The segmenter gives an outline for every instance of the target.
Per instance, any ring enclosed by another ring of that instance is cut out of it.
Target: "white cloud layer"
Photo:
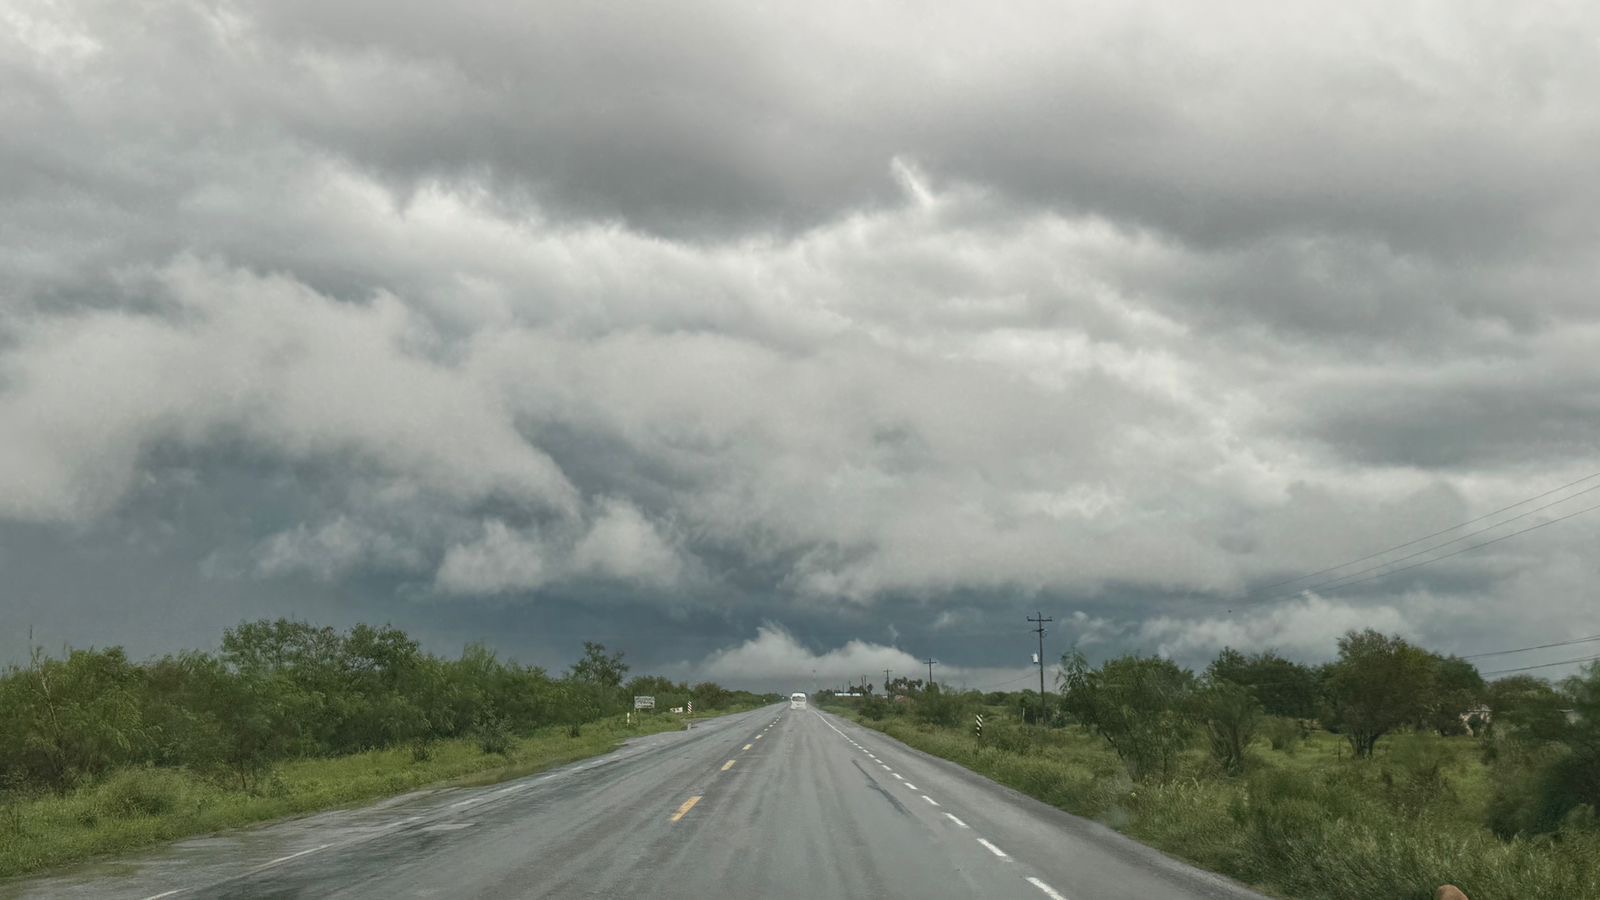
[[[895,677],[919,678],[924,665],[917,658],[895,647],[856,640],[820,653],[810,650],[780,626],[769,623],[760,627],[756,636],[742,643],[715,652],[695,669],[703,677],[729,684],[760,684],[793,683],[796,690],[808,690],[813,682],[834,686],[846,683],[883,683],[883,669],[890,669]]]

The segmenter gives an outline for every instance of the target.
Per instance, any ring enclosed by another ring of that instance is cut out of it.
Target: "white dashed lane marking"
[[[1035,877],[1030,876],[1025,879],[1052,900],[1068,900],[1065,896],[1046,883]]]
[[[824,724],[837,733],[853,746],[859,749],[909,789],[915,791],[920,790],[864,747],[857,743],[824,719]],[[1029,876],[1026,880],[1052,900],[1068,900],[1065,896],[1054,890],[1050,885],[1035,877]],[[999,859],[1010,859],[1009,855],[995,844],[984,838],[978,836],[977,842]],[[970,826],[952,813],[944,812],[945,817],[960,828],[970,830]],[[936,808],[941,807],[940,803],[927,794],[919,794],[925,801]]]
[[[992,843],[981,837],[976,840],[997,857],[1004,858],[1009,858],[1008,854]]]

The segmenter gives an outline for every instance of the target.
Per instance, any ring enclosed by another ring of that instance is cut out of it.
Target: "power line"
[[[1374,580],[1442,561],[1455,556],[1542,528],[1600,508],[1600,503],[1541,522],[1493,539],[1468,546],[1430,559],[1426,559],[1416,563],[1343,583],[1337,584],[1337,588],[1344,588]],[[1340,578],[1302,589],[1306,590],[1318,590],[1346,579]],[[1296,596],[1301,592],[1264,598],[1256,602],[1267,602],[1273,600],[1285,599]],[[1455,541],[1450,541],[1430,549],[1438,549]],[[1389,565],[1393,563],[1386,563],[1382,565]],[[1397,562],[1402,560],[1393,560]]]
[[[1028,673],[1006,681],[985,686],[975,687],[970,689],[982,692],[987,692],[997,688],[1011,685],[1024,680],[1033,678],[1033,673]]]
[[[1600,508],[1600,503],[1519,530],[1509,534],[1453,551],[1449,553],[1386,572],[1382,572],[1338,586],[1344,588],[1358,584],[1439,562],[1452,557],[1545,527]]]
[[[1479,528],[1473,532],[1469,532],[1456,538],[1452,538],[1444,543],[1435,544],[1429,548],[1423,548],[1415,552],[1408,552],[1405,556],[1395,557],[1395,559],[1384,560],[1377,565],[1370,565],[1359,572],[1350,572],[1349,575],[1341,575],[1337,578],[1329,578],[1325,581],[1321,581],[1293,593],[1289,594],[1280,594],[1276,597],[1266,597],[1267,601],[1279,601],[1295,596],[1303,591],[1317,591],[1324,588],[1346,588],[1347,585],[1341,585],[1341,581],[1349,581],[1350,585],[1357,585],[1364,580],[1360,580],[1350,581],[1358,575],[1365,575],[1369,572],[1376,572],[1376,570],[1383,569],[1388,565],[1393,565],[1409,559],[1415,559],[1423,554],[1428,554],[1436,549],[1441,549],[1459,541],[1463,541],[1486,532],[1493,532],[1494,528],[1498,528],[1518,519],[1525,519],[1529,516],[1533,516],[1534,512],[1540,512],[1550,508],[1550,506],[1557,506],[1579,496],[1585,495],[1593,490],[1600,490],[1600,483],[1591,487],[1587,487],[1572,495],[1568,496],[1563,496],[1562,500],[1553,501],[1542,506],[1535,506],[1530,511],[1522,512],[1518,512],[1517,516],[1512,516],[1510,518],[1484,528]],[[1475,546],[1485,546],[1489,543],[1494,543],[1494,541],[1486,541],[1486,543],[1480,544],[1475,544]],[[1446,554],[1438,559],[1445,559],[1449,556],[1454,556],[1454,554]],[[1521,532],[1515,532],[1508,536],[1520,535]],[[1395,569],[1395,572],[1403,572],[1403,569]],[[1342,569],[1342,564],[1337,567],[1333,569]],[[1555,522],[1560,522],[1560,519],[1551,519]],[[1524,528],[1531,532],[1532,528]],[[1354,565],[1347,562],[1347,565]],[[1589,509],[1594,509],[1591,505]],[[1566,516],[1569,520],[1571,516]],[[1406,569],[1411,569],[1411,567],[1406,567]]]
[[[1600,661],[1600,655],[1589,657],[1506,669],[1480,673],[1485,676],[1505,674],[1588,662]]]
[[[1262,586],[1257,590],[1262,591],[1325,574],[1399,550],[1484,520],[1536,500],[1546,497],[1600,476],[1600,471],[1583,477],[1556,488],[1438,531],[1369,554],[1365,556],[1309,573]]]
[[[1600,641],[1600,635],[1513,649],[1491,651],[1461,656],[1460,659],[1474,659],[1486,657],[1512,654],[1535,650],[1566,646],[1596,641]]]

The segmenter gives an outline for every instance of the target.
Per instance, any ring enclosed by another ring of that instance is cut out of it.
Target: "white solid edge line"
[[[475,798],[470,798],[450,805],[453,808],[457,808],[483,802],[485,798],[479,797]]]
[[[976,840],[995,855],[1001,858],[1008,858],[1008,854],[989,841],[981,837]]]
[[[1057,891],[1049,885],[1036,877],[1029,876],[1026,880],[1040,890],[1052,900],[1068,900],[1065,896]]]
[[[970,827],[963,821],[954,815],[946,811],[945,816],[962,829],[967,829]]]
[[[275,859],[268,862],[259,867],[257,870],[275,865],[328,848],[332,844],[325,844],[316,847],[310,848]]]
[[[146,900],[157,900],[177,894],[186,889],[175,889],[154,895],[143,899]]]

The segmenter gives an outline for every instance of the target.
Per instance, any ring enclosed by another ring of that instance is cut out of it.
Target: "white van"
[[[796,692],[791,694],[790,699],[791,705],[790,709],[805,709],[807,702],[807,695],[802,692]]]

